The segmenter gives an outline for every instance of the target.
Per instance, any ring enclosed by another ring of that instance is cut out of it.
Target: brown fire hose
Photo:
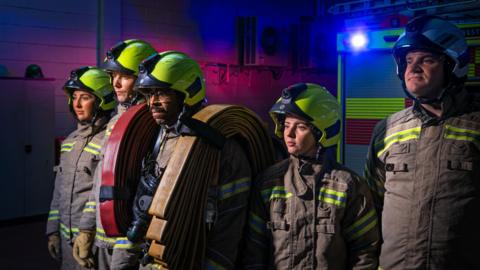
[[[153,240],[148,253],[166,269],[200,269],[203,264],[206,247],[206,235],[205,212],[208,187],[217,185],[219,173],[220,155],[221,151],[206,140],[195,136],[182,136],[179,140],[156,192],[149,212],[153,217],[147,233],[147,238]],[[211,105],[194,114],[193,118],[202,121],[218,131],[227,139],[235,139],[242,147],[248,158],[254,176],[274,162],[274,151],[270,137],[263,123],[255,113],[245,107],[230,105]]]

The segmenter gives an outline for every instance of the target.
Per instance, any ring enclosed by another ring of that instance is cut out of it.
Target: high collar
[[[91,123],[78,122],[77,124],[77,128],[76,133],[77,135],[82,137],[85,138],[96,134],[104,128],[110,117],[104,116],[95,120],[95,122]]]
[[[137,96],[136,97],[129,101],[120,103],[120,101],[117,105],[116,110],[117,114],[122,114],[128,110],[132,106],[145,103],[145,99]]]
[[[433,125],[444,121],[444,120],[454,116],[457,116],[469,111],[472,109],[472,101],[471,96],[463,86],[463,85],[459,86],[456,86],[446,90],[447,92],[441,102],[442,113],[441,117],[435,117],[428,113],[426,109],[421,106],[419,102],[415,102],[412,109],[415,115],[421,120],[424,125]]]
[[[290,163],[291,169],[287,173],[286,177],[291,180],[292,192],[298,196],[305,195],[308,191],[309,187],[307,182],[312,181],[310,182],[318,181],[319,174],[321,173],[322,165],[319,161],[300,158],[290,154]]]

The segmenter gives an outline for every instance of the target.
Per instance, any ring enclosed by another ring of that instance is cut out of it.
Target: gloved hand
[[[75,240],[73,247],[73,256],[79,265],[86,268],[93,268],[94,264],[93,253],[92,255],[91,249],[93,244],[94,238],[94,232],[90,231],[80,231],[78,235]]]
[[[61,256],[60,237],[58,233],[53,233],[49,235],[48,236],[48,250],[52,258],[60,262]]]

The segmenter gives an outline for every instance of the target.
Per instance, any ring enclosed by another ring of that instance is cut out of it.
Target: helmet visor
[[[91,91],[93,92],[94,90],[87,86],[83,83],[80,80],[80,79],[84,73],[88,71],[91,68],[87,67],[83,67],[83,68],[78,69],[71,72],[69,80],[65,83],[64,88],[66,90],[84,89],[85,90]]]
[[[134,71],[129,69],[125,67],[117,61],[118,58],[122,52],[127,46],[127,43],[123,42],[119,42],[110,49],[108,50],[106,54],[106,58],[102,66],[103,69],[110,71],[115,71],[123,73],[129,75],[134,75],[135,73]]]
[[[312,118],[301,110],[297,105],[295,101],[300,93],[301,93],[307,89],[307,84],[298,84],[291,87],[286,88],[282,90],[282,95],[279,101],[272,106],[270,113],[286,115],[288,114],[292,114],[302,118],[308,121],[313,121],[313,118]]]

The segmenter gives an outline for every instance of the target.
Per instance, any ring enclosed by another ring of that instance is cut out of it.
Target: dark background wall
[[[294,1],[252,0],[235,0],[231,1],[203,0],[152,1],[148,0],[96,0],[70,1],[47,0],[43,1],[27,0],[0,0],[0,65],[7,69],[7,76],[23,76],[27,65],[34,63],[40,65],[46,77],[55,78],[55,129],[56,136],[64,136],[74,128],[74,122],[67,108],[62,86],[70,70],[85,65],[95,65],[102,61],[106,50],[121,40],[139,38],[150,42],[158,51],[169,50],[183,51],[199,61],[205,74],[207,85],[207,96],[210,103],[229,103],[247,105],[268,121],[267,111],[278,96],[282,88],[299,81],[320,83],[336,93],[336,70],[335,31],[332,21],[324,19],[325,9],[321,1],[307,0]],[[283,66],[272,67],[269,61],[262,65],[244,66],[241,60],[241,47],[242,39],[239,33],[239,21],[241,16],[257,16],[260,25],[285,29],[277,43],[287,43],[274,57],[285,60]],[[310,59],[307,64],[297,65],[300,57]]]

